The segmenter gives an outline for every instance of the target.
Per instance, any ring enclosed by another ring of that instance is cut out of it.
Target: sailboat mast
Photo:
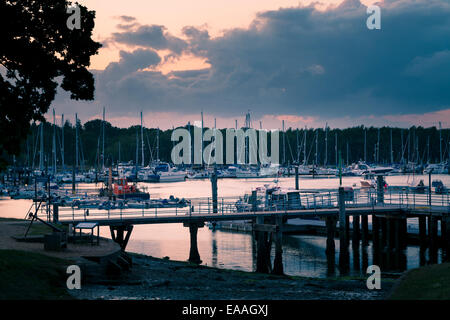
[[[316,129],[315,145],[315,164],[317,167],[318,163],[318,129]]]
[[[43,171],[44,167],[44,146],[43,131],[43,127],[44,123],[42,122],[41,121],[40,128],[40,150],[39,167],[41,172]]]
[[[392,132],[392,127],[390,130],[390,161],[392,165],[394,163],[393,156],[393,147]]]
[[[303,145],[304,149],[303,151],[304,155],[304,159],[303,164],[306,165],[307,163],[306,149],[307,135],[307,128],[305,125],[304,134],[304,141]]]
[[[440,162],[441,164],[443,160],[442,155],[442,135],[441,130],[442,132],[441,122],[439,122],[439,138],[440,154]]]
[[[380,128],[378,128],[377,146],[377,155],[376,153],[377,157],[376,160],[377,164],[379,164],[379,160],[380,146]]]
[[[159,156],[159,140],[160,130],[158,126],[157,131],[157,140],[156,153],[156,157],[158,163],[160,159]]]
[[[367,162],[367,129],[368,128],[364,127],[364,162]]]
[[[201,164],[203,168],[203,149],[204,145],[203,134],[204,125],[203,118],[203,111],[201,111]]]
[[[283,138],[283,165],[285,165],[286,161],[285,157],[286,153],[286,142],[285,137],[286,139],[285,128],[285,124],[284,120],[282,120],[282,124]]]
[[[142,110],[140,114],[141,122],[141,165],[143,168],[145,164],[144,153],[144,146],[143,129],[143,121]]]
[[[62,141],[61,146],[61,152],[62,166],[62,170],[66,169],[65,168],[65,164],[64,149],[65,142],[64,141],[64,114],[62,114],[61,123],[61,137]]]
[[[78,162],[79,158],[78,157],[79,152],[78,149],[78,123],[77,112],[75,115],[75,131],[76,135],[75,144],[75,156],[76,162],[75,160],[76,166],[77,169],[79,164]]]
[[[105,107],[103,107],[102,128],[102,171],[106,170],[105,169]]]
[[[53,138],[52,145],[53,163],[53,174],[56,175],[56,124],[55,115],[55,111],[53,108]]]
[[[325,153],[324,166],[327,166],[328,158],[327,159],[328,153],[327,155],[328,147],[328,126],[326,122],[325,133]]]
[[[337,143],[338,141],[337,132],[335,132],[335,158],[336,168],[338,165],[338,152]]]

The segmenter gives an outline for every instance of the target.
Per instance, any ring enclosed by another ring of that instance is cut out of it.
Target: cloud
[[[245,29],[239,28],[227,30],[219,37],[212,38],[206,29],[189,26],[182,29],[182,38],[173,36],[161,25],[141,25],[112,35],[112,41],[145,51],[120,52],[121,60],[110,64],[104,71],[95,71],[97,90],[96,96],[98,104],[105,105],[118,117],[132,111],[136,113],[141,109],[151,112],[170,112],[190,114],[203,110],[218,117],[235,117],[250,109],[256,118],[277,114],[321,120],[344,118],[363,119],[371,116],[387,120],[384,116],[408,113],[419,120],[419,115],[450,108],[450,3],[446,0],[385,0],[381,5],[382,30],[368,30],[366,26],[366,7],[356,0],[350,0],[321,12],[311,6],[286,8],[258,13],[251,25]],[[176,57],[187,54],[203,58],[211,68],[207,69],[161,73],[151,68],[166,62],[157,55],[162,49],[169,52],[167,56]]]
[[[180,54],[187,44],[183,40],[173,36],[165,30],[165,27],[160,25],[141,25],[136,30],[130,31],[113,33],[113,41],[131,46],[141,46],[158,50],[167,49],[175,53]]]

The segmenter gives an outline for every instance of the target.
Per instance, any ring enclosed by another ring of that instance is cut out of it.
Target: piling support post
[[[378,175],[377,178],[377,203],[379,204],[383,204],[384,202],[384,179],[382,175]]]
[[[427,245],[427,241],[426,237],[427,233],[427,227],[426,218],[425,216],[421,216],[418,218],[419,222],[419,232],[420,250],[422,251],[426,249]]]
[[[198,249],[197,240],[198,228],[204,226],[204,222],[188,222],[183,224],[185,227],[189,227],[190,237],[190,248],[189,257],[188,261],[192,263],[199,264],[203,263],[200,257]]]
[[[442,222],[444,222],[445,223],[441,224],[442,228],[443,241],[444,255],[444,260],[448,262],[450,262],[450,216],[449,214],[442,216]]]
[[[369,237],[368,220],[368,216],[366,215],[362,215],[361,218],[361,234],[362,246],[368,246],[369,242]]]
[[[53,223],[57,224],[59,221],[59,205],[57,204],[53,204]]]
[[[214,170],[211,176],[212,192],[212,199],[213,213],[216,214],[218,213],[218,202],[217,183],[217,169],[218,168],[214,167]]]
[[[263,273],[269,273],[270,269],[268,265],[267,256],[267,239],[266,241],[267,236],[266,232],[260,231],[256,231],[257,245],[257,255],[256,272]],[[264,224],[264,217],[256,217],[256,223],[259,224]],[[270,258],[269,261],[270,263]]]
[[[284,274],[282,255],[283,250],[282,249],[282,228],[283,222],[282,215],[278,214],[275,219],[276,219],[276,223],[277,229],[275,233],[275,253],[274,264],[272,272],[273,274],[282,275]]]
[[[299,190],[299,173],[298,166],[293,167],[296,169],[294,169],[295,171],[295,189],[298,190]]]
[[[437,263],[437,252],[438,248],[437,241],[437,228],[438,230],[437,221],[437,217],[431,215],[429,219],[430,225],[430,229],[429,227],[430,232],[429,236],[430,240],[429,252],[430,262],[433,263]]]
[[[340,244],[340,248],[346,247],[348,243],[347,234],[347,224],[348,220],[346,219],[345,204],[345,198],[344,189],[343,187],[339,187],[339,195],[338,199],[339,203],[339,226]]]
[[[348,222],[348,218],[345,211],[345,195],[343,187],[339,187],[339,195],[338,199],[339,203],[339,234],[340,240],[339,263],[340,274],[348,274],[349,264],[348,240],[348,228],[349,230]]]
[[[352,247],[356,249],[359,248],[360,232],[360,216],[358,215],[354,215],[353,217],[352,226],[353,224],[352,237]]]

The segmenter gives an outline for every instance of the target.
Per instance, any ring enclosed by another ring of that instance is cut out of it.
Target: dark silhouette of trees
[[[67,13],[67,7],[71,5],[67,0],[2,0],[0,4],[0,156],[0,169],[8,155],[19,154],[21,143],[28,135],[31,121],[45,121],[43,116],[47,111],[55,96],[58,84],[66,91],[70,92],[71,99],[82,100],[92,100],[94,96],[94,77],[87,69],[90,63],[90,57],[96,54],[101,45],[91,39],[94,23],[95,13],[80,5],[80,29],[70,30],[67,26],[67,20],[72,15]]]

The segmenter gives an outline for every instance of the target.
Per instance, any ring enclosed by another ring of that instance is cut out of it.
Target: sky
[[[101,117],[102,107],[106,107],[106,120],[119,127],[139,124],[139,113],[143,112],[145,126],[165,129],[199,121],[203,110],[205,126],[234,127],[236,119],[243,126],[246,112],[250,111],[254,128],[280,129],[283,119],[286,127],[345,127],[361,125],[409,127],[413,125],[450,127],[450,0],[386,0],[382,1],[334,0],[307,1],[271,0],[170,0],[166,1],[132,0],[80,0],[81,4],[97,12],[93,39],[103,44],[97,56],[92,57],[90,69],[96,80],[95,101],[73,102],[61,88],[48,113],[48,118],[54,108],[59,117],[62,112],[67,119],[75,118],[74,111],[83,122]],[[369,30],[366,25],[367,5],[376,4],[381,7],[381,30]]]

